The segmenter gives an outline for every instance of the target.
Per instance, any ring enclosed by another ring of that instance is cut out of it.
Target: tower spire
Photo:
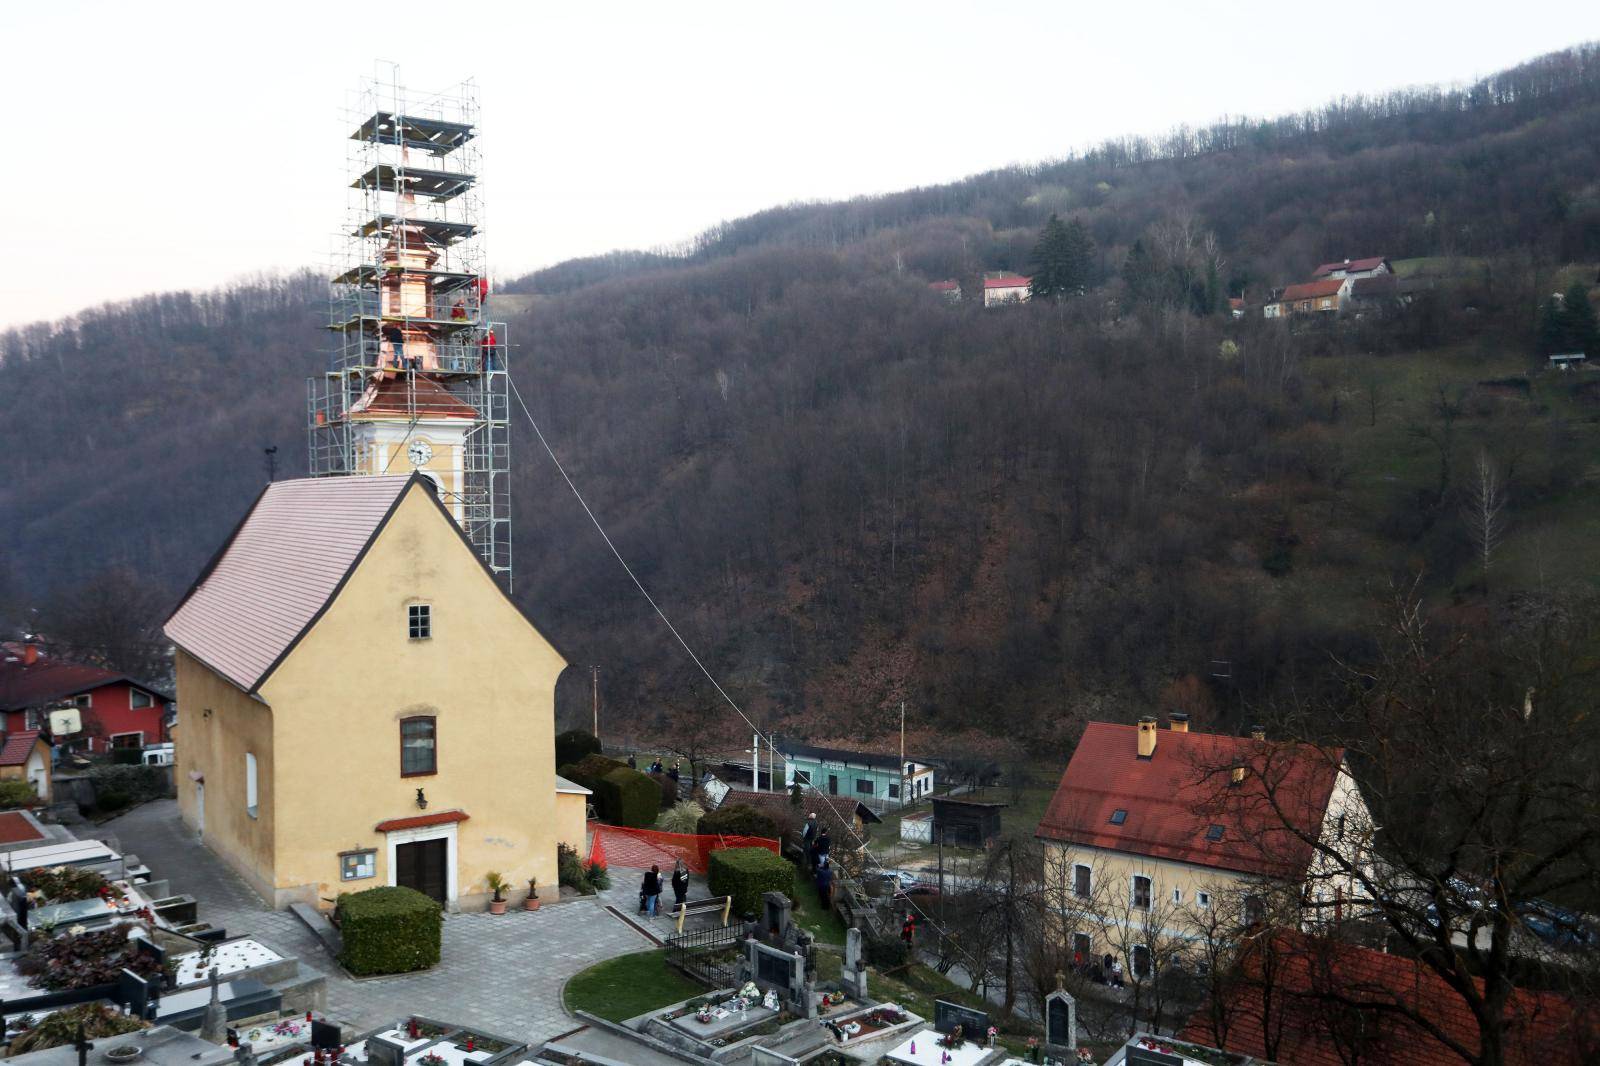
[[[320,476],[420,473],[428,479],[488,567],[510,587],[509,412],[504,324],[489,319],[488,285],[482,248],[476,86],[470,81],[447,93],[413,95],[395,79],[366,81],[351,115],[347,222],[332,279],[328,327],[335,341],[327,372],[310,379],[308,406],[310,474]]]

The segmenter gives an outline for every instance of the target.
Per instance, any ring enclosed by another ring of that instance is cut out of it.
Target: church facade
[[[326,907],[341,892],[388,884],[410,885],[453,909],[485,899],[491,870],[524,887],[530,877],[555,891],[558,842],[585,852],[585,791],[554,774],[554,689],[567,661],[508,598],[461,531],[434,481],[420,470],[410,475],[307,479],[270,484],[170,617],[165,630],[177,647],[177,685],[184,718],[174,732],[178,799],[185,823],[277,907],[298,901]]]

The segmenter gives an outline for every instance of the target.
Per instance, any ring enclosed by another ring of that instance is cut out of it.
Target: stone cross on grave
[[[210,998],[203,1015],[200,1033],[201,1039],[220,1044],[225,1042],[227,1029],[227,1012],[220,999],[219,978],[219,969],[214,966],[209,972]]]

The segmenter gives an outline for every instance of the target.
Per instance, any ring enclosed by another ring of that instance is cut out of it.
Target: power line
[[[768,733],[757,726],[712,674],[637,576],[608,534],[560,461],[522,397],[514,381],[507,375],[512,393],[551,461],[621,567],[694,664],[751,731],[764,741],[772,743]],[[864,857],[880,870],[887,869],[872,854],[866,840],[841,813],[827,793],[813,788],[813,792],[827,805],[841,825],[855,838]],[[948,939],[949,932],[908,895],[906,905],[916,911],[924,920]],[[957,942],[952,941],[959,952],[975,963],[983,964]],[[759,760],[758,752],[752,752],[753,763]]]

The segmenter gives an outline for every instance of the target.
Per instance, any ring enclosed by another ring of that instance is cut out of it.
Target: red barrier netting
[[[780,855],[778,842],[766,837],[679,834],[590,823],[593,834],[588,861],[614,867],[646,869],[655,864],[667,871],[681,858],[690,871],[702,875],[708,872],[709,855],[712,851],[735,847],[761,847]]]

